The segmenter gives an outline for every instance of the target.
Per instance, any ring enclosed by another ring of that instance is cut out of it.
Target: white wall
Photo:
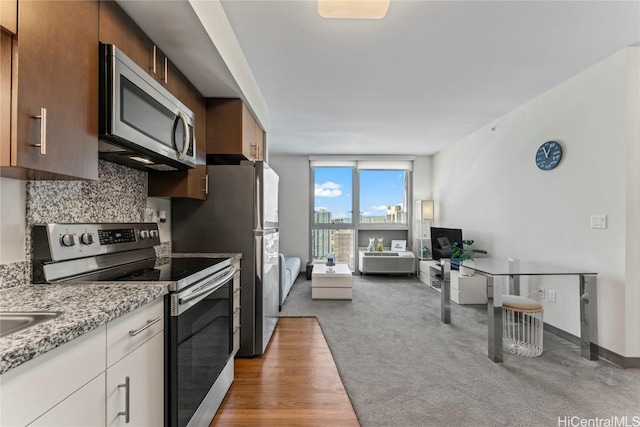
[[[488,250],[491,256],[517,258],[556,264],[598,272],[598,337],[592,337],[599,345],[624,356],[633,357],[640,355],[639,345],[625,346],[625,336],[640,329],[636,315],[634,323],[626,325],[625,294],[625,248],[628,198],[638,203],[638,174],[626,169],[640,162],[637,146],[627,140],[627,96],[638,97],[627,90],[627,52],[621,51],[570,79],[437,154],[434,159],[433,184],[434,198],[437,202],[436,224],[462,228],[465,237],[475,239],[478,247]],[[579,336],[578,278],[554,278],[530,280],[532,290],[539,285],[557,291],[557,303],[544,302],[546,322]],[[535,165],[535,152],[547,140],[558,140],[563,147],[563,159],[553,171],[541,171]],[[602,230],[589,228],[591,214],[606,214],[609,228]],[[637,311],[638,282],[634,279],[635,302],[626,306]],[[630,188],[627,179],[633,174],[636,184]],[[631,188],[635,193],[626,195]]]
[[[310,238],[309,225],[309,206],[310,202],[309,195],[309,160],[307,156],[286,156],[270,155],[269,164],[279,176],[279,208],[280,230],[280,252],[286,255],[299,256],[303,263],[303,267],[309,259]]]
[[[26,200],[26,181],[18,180],[7,178],[0,178],[0,264],[4,264],[25,261]]]
[[[627,78],[628,85],[627,110],[627,139],[626,162],[627,179],[626,206],[626,293],[625,297],[626,333],[626,351],[628,355],[640,356],[640,238],[640,108],[640,49],[636,48],[627,50],[628,69]]]
[[[416,156],[413,165],[413,200],[432,200],[432,156]]]

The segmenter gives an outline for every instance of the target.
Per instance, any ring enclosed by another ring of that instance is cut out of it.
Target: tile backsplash
[[[95,181],[28,181],[26,188],[26,219],[25,242],[26,261],[0,265],[0,288],[16,286],[31,281],[31,259],[32,245],[31,226],[35,224],[57,222],[142,222],[147,201],[147,173],[121,165],[99,160],[99,179]],[[171,251],[164,246],[162,252]]]

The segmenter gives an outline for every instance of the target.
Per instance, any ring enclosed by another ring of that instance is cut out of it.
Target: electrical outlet
[[[539,299],[545,299],[545,289],[543,288],[539,288],[538,291],[538,295]]]
[[[591,215],[591,228],[594,229],[606,229],[607,227],[607,216],[605,215]]]
[[[155,222],[155,210],[147,207],[146,209],[145,207],[144,220],[146,222]]]
[[[548,299],[551,303],[555,303],[556,301],[556,291],[554,290],[549,290],[548,293]]]

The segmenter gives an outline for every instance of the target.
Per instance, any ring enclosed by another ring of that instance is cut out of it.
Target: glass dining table
[[[488,358],[494,362],[503,362],[503,322],[502,311],[503,277],[509,277],[509,294],[520,295],[520,276],[578,276],[579,280],[580,327],[581,356],[590,360],[598,360],[597,352],[592,344],[592,338],[597,336],[597,272],[569,268],[542,263],[530,262],[507,258],[477,258],[473,260],[458,261],[447,259],[441,259],[441,277],[443,278],[441,288],[441,321],[446,324],[451,323],[451,291],[449,278],[452,265],[466,267],[487,278],[486,282],[488,326]]]

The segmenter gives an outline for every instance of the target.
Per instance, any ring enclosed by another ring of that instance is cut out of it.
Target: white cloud
[[[371,206],[371,209],[374,211],[382,211],[386,212],[388,208],[388,206],[386,205],[380,205],[378,206]]]
[[[364,212],[362,212],[361,215],[366,216],[372,215],[372,212],[366,211]]]
[[[335,183],[328,181],[322,184],[315,184],[314,193],[316,197],[338,197],[342,195],[341,186],[340,184]]]

